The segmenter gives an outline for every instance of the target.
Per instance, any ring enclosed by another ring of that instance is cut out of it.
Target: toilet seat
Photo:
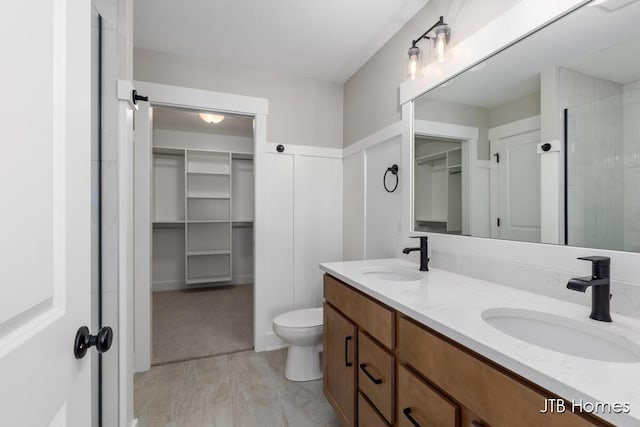
[[[277,326],[284,328],[310,328],[315,328],[323,325],[323,309],[321,308],[302,309],[284,313],[274,318],[273,323]]]

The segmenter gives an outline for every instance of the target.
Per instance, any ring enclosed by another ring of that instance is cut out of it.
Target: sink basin
[[[385,281],[407,282],[412,281],[418,281],[422,279],[422,276],[416,271],[399,267],[372,267],[362,271],[362,274],[370,278],[373,278]]]
[[[640,363],[640,346],[624,337],[594,327],[588,324],[588,318],[584,323],[547,313],[529,310],[508,308],[496,308],[483,311],[481,316],[485,322],[506,334],[534,345],[562,353],[589,359],[609,362],[628,363]]]

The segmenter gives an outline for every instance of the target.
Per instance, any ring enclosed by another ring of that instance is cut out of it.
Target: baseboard
[[[262,351],[272,351],[287,348],[288,344],[282,341],[274,332],[270,331],[265,334],[265,349]]]
[[[185,285],[184,281],[174,281],[154,282],[152,285],[152,291],[157,292],[179,290],[194,289],[212,287],[234,285],[245,285],[254,283],[254,275],[240,275],[238,276],[234,276],[231,281],[190,285]]]
[[[163,291],[176,290],[186,288],[184,281],[164,281],[160,282],[152,282],[152,291]]]
[[[254,282],[254,276],[252,275],[235,275],[237,276],[233,276],[231,281],[230,284],[238,285],[247,284],[253,284]]]

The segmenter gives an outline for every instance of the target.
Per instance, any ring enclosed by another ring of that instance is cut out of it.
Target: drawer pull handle
[[[384,381],[381,379],[379,379],[372,376],[367,370],[367,365],[366,363],[362,363],[359,365],[361,370],[364,372],[367,377],[377,385],[382,383]]]
[[[408,407],[403,409],[403,412],[407,419],[416,427],[421,427],[419,423],[411,416],[411,412],[412,412],[411,408]]]
[[[345,337],[345,365],[346,367],[350,367],[353,365],[352,362],[349,361],[349,343],[351,339],[352,341],[352,336],[349,336]]]

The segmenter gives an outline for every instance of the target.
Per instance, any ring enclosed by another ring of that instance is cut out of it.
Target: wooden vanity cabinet
[[[541,413],[547,399],[559,397],[553,395],[487,360],[445,337],[403,316],[398,316],[398,332],[397,353],[399,361],[409,366],[444,394],[452,397],[457,403],[473,413],[470,417],[479,416],[483,421],[475,425],[508,426],[515,425],[561,427],[580,427],[609,425],[591,416],[581,415],[567,411],[563,413]]]
[[[392,309],[329,275],[324,276],[325,303],[324,308],[324,393],[336,412],[342,425],[346,427],[416,427],[475,427],[526,426],[569,427],[611,426],[593,415],[567,412],[546,414],[539,412],[545,407],[545,399],[557,399],[558,397],[444,336],[396,312]]]
[[[324,278],[325,311],[324,342],[324,392],[328,400],[336,411],[342,425],[347,427],[376,425],[387,426],[394,424],[395,412],[395,357],[393,352],[395,345],[395,312],[389,308],[326,274]]]

